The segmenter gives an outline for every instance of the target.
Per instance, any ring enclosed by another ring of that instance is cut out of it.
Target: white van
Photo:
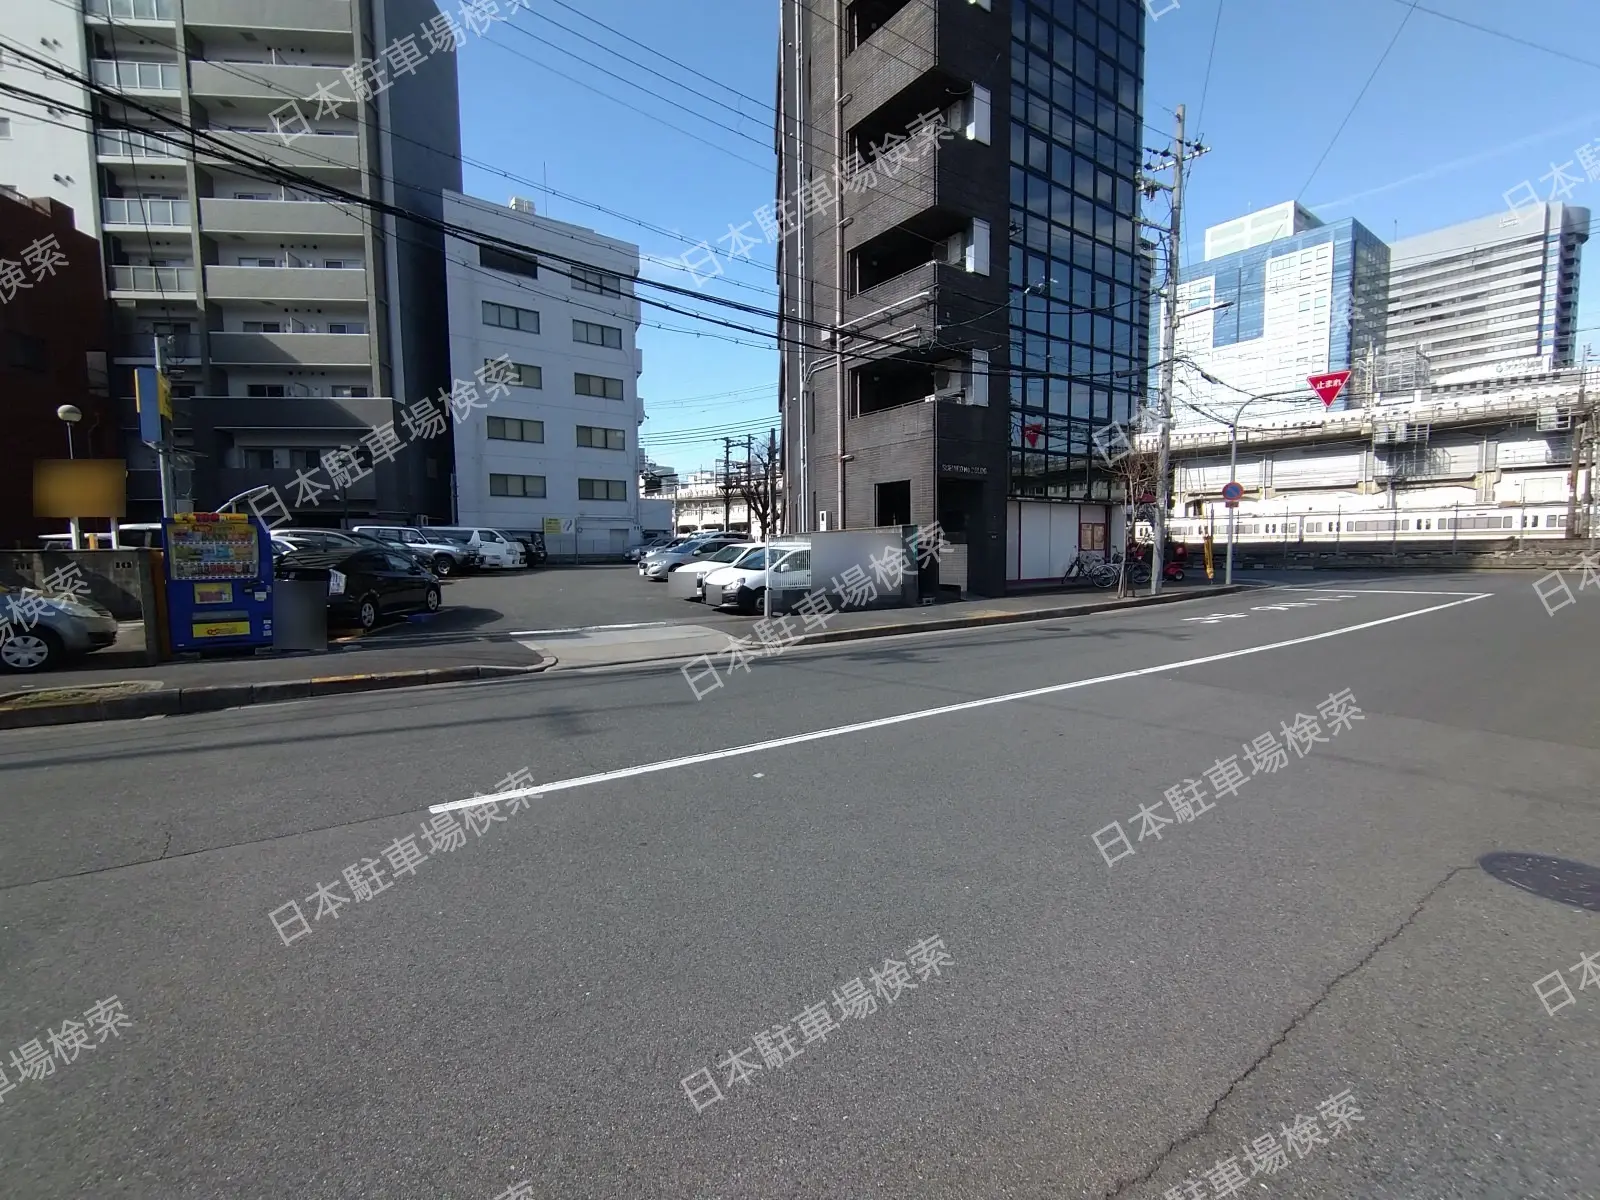
[[[461,541],[479,554],[483,567],[504,569],[517,568],[526,565],[526,552],[521,543],[508,538],[497,530],[483,527],[447,527],[431,525],[425,528],[431,532]]]

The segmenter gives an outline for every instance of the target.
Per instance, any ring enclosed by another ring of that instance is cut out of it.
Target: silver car
[[[717,534],[701,539],[693,540],[669,549],[652,553],[639,562],[639,574],[647,580],[662,582],[681,565],[707,558],[728,546],[743,540],[743,535],[733,534]]]
[[[57,667],[70,659],[115,644],[119,625],[111,612],[93,601],[68,594],[45,596],[31,589],[15,590],[0,586],[0,672],[37,673]]]

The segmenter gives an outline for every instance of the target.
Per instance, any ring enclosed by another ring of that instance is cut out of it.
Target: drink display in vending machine
[[[272,643],[272,590],[273,570],[269,530],[263,522],[243,514],[194,513],[176,516],[162,521],[168,620],[172,649],[176,652],[266,646]]]

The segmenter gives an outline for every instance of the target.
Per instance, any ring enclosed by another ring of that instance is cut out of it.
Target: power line
[[[1338,127],[1316,163],[1306,181],[1295,198],[1296,202],[1302,199],[1343,132],[1395,45],[1417,7],[1417,0],[1409,0],[1410,6]]]
[[[1412,11],[1424,13],[1504,40],[1585,66],[1600,70],[1600,62],[1583,58],[1552,47],[1530,41],[1504,31],[1485,26],[1448,13],[1422,6],[1412,0],[1396,0],[1397,3],[1410,3]]]

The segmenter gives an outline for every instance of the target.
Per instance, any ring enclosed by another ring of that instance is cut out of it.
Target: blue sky
[[[1600,180],[1589,180],[1574,151],[1600,139],[1600,7],[1594,0],[1426,0],[1408,16],[1411,0],[1178,0],[1152,0],[1159,19],[1148,21],[1145,114],[1150,146],[1170,136],[1172,108],[1187,104],[1190,134],[1213,148],[1191,170],[1185,208],[1185,261],[1199,258],[1205,226],[1295,197],[1328,220],[1354,216],[1386,241],[1503,210],[1506,192],[1526,181],[1549,199],[1552,165],[1574,177],[1566,201],[1600,210]],[[543,213],[638,243],[645,256],[673,260],[688,250],[671,232],[712,243],[773,199],[772,132],[778,5],[770,0],[535,0],[533,6],[460,50],[463,149],[467,192],[497,201],[528,194]],[[771,342],[646,307],[644,320],[700,334],[643,328],[646,450],[680,472],[709,465],[721,454],[721,434],[764,433],[776,420],[777,356]],[[706,287],[715,294],[765,309],[776,308],[772,245],[760,244]],[[1585,278],[1578,340],[1600,346],[1600,286]],[[694,286],[687,273],[647,263],[646,275]],[[712,310],[743,325],[771,328],[765,319]],[[1427,8],[1510,36],[1498,36],[1443,19]],[[1511,37],[1535,43],[1589,63],[1518,44]]]

